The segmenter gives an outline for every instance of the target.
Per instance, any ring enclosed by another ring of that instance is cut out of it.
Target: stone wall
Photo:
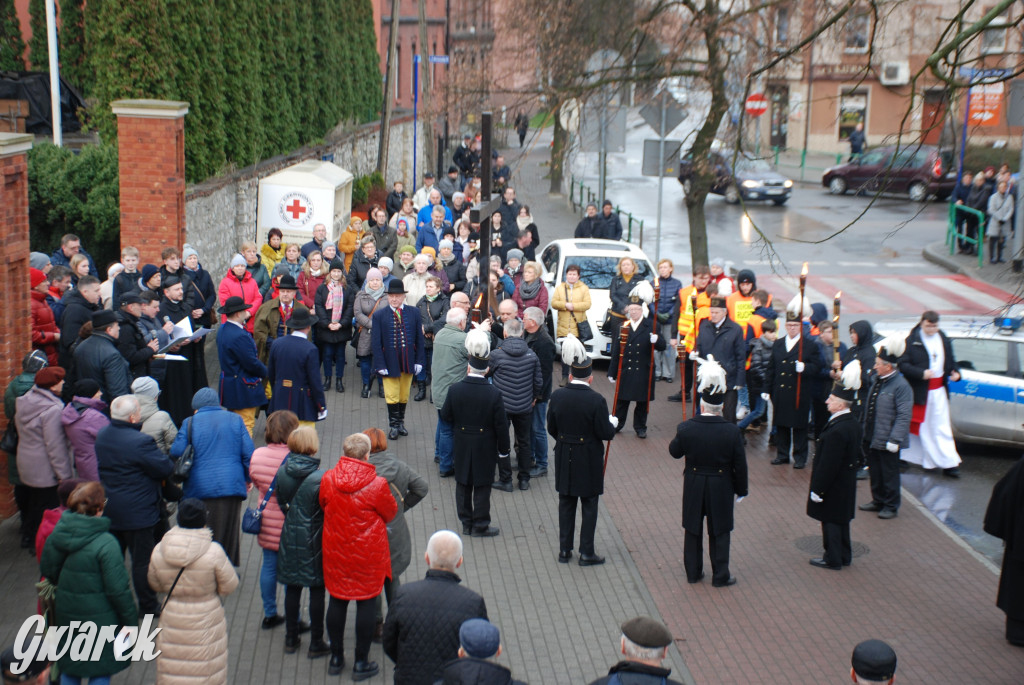
[[[333,163],[351,172],[357,177],[372,173],[376,169],[379,123],[372,123],[330,136],[325,144],[301,149],[289,155],[276,157],[247,168],[189,187],[186,191],[185,217],[187,242],[199,252],[202,263],[217,284],[226,271],[231,257],[237,251],[241,242],[255,239],[258,186],[259,179],[302,161],[333,155]],[[411,115],[394,119],[391,129],[386,181],[389,190],[394,180],[404,180],[407,193],[412,194],[413,124]],[[422,124],[418,141],[418,173],[423,170],[423,139]]]

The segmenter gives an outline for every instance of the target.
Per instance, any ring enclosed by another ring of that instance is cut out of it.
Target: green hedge
[[[20,27],[15,11],[14,0],[0,0],[0,70],[19,71],[25,68],[24,60],[25,44],[22,38]]]

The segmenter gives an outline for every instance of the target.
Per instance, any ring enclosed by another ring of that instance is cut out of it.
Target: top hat
[[[284,274],[280,279],[278,285],[278,290],[290,290],[297,291],[298,289],[295,278],[290,274]]]
[[[228,298],[226,302],[217,310],[218,314],[227,315],[250,309],[253,305],[245,303],[242,297],[238,296],[233,296]]]
[[[317,323],[317,317],[306,307],[302,305],[298,305],[294,307],[291,316],[286,323],[287,327],[293,329],[303,329],[311,327]]]

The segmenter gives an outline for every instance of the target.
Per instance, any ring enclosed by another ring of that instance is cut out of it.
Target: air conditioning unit
[[[880,79],[880,83],[885,86],[897,86],[908,85],[910,78],[910,69],[908,61],[890,61],[882,63]]]

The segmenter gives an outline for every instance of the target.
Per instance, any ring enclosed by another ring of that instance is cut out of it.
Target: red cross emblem
[[[285,211],[292,214],[293,220],[298,220],[301,214],[305,214],[307,210],[306,207],[302,206],[297,198],[293,200],[292,204],[286,207]]]

